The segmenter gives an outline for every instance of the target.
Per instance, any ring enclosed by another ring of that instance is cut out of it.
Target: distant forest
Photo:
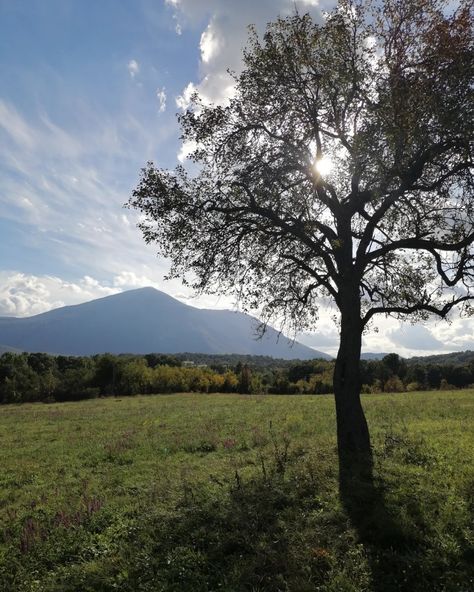
[[[144,356],[103,354],[90,357],[54,356],[42,353],[15,353],[7,352],[0,357],[0,403],[71,401],[104,396],[184,392],[261,394],[327,394],[332,392],[333,361],[319,359],[310,361],[280,360],[264,356],[185,354],[174,355],[150,354]],[[363,393],[395,392],[461,388],[474,386],[474,352],[462,352],[443,356],[405,360],[392,352],[380,360],[362,360]]]

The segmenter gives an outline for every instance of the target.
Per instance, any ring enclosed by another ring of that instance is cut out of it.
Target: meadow
[[[332,592],[392,591],[471,592],[474,588],[474,390],[363,396],[374,449],[374,482],[353,484],[360,494],[357,509],[339,498],[333,396],[270,396],[185,394],[107,398],[66,403],[7,405],[0,408],[0,591],[17,592],[121,591]]]

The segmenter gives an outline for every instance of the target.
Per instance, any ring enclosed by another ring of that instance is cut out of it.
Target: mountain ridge
[[[290,347],[290,340],[270,327],[261,339],[254,339],[255,329],[259,321],[246,313],[227,310],[200,309],[181,302],[165,293],[150,287],[146,287],[106,296],[83,303],[58,308],[29,317],[0,317],[0,342],[7,347],[29,351],[41,351],[67,355],[93,355],[97,353],[177,353],[185,351],[200,353],[230,353],[274,356],[289,359],[307,359],[330,356],[296,342]]]

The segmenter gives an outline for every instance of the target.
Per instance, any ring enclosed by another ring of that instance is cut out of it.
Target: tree
[[[376,314],[423,319],[432,314],[444,318],[457,304],[466,313],[472,297],[474,222],[472,139],[473,135],[473,0],[460,0],[450,12],[442,0],[387,0],[380,2],[340,0],[337,8],[319,25],[307,15],[296,14],[269,24],[262,39],[251,28],[242,74],[234,74],[235,93],[226,105],[208,105],[195,94],[192,106],[179,117],[183,140],[195,148],[190,157],[199,170],[193,175],[180,165],[173,173],[148,163],[128,204],[144,213],[139,226],[147,243],[153,243],[172,263],[171,277],[184,277],[198,291],[235,293],[246,310],[261,310],[263,319],[284,318],[288,329],[312,328],[317,320],[319,299],[330,297],[340,311],[340,344],[334,374],[338,445],[341,457],[370,455],[370,438],[360,399],[360,366],[361,336]]]
[[[251,391],[252,373],[250,369],[247,364],[243,364],[241,368],[238,378],[238,392],[242,394],[250,394]]]

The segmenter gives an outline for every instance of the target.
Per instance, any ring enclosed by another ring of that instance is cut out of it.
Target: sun
[[[333,167],[333,163],[329,158],[323,157],[324,158],[317,159],[314,164],[316,171],[323,177],[328,175],[331,171]]]

